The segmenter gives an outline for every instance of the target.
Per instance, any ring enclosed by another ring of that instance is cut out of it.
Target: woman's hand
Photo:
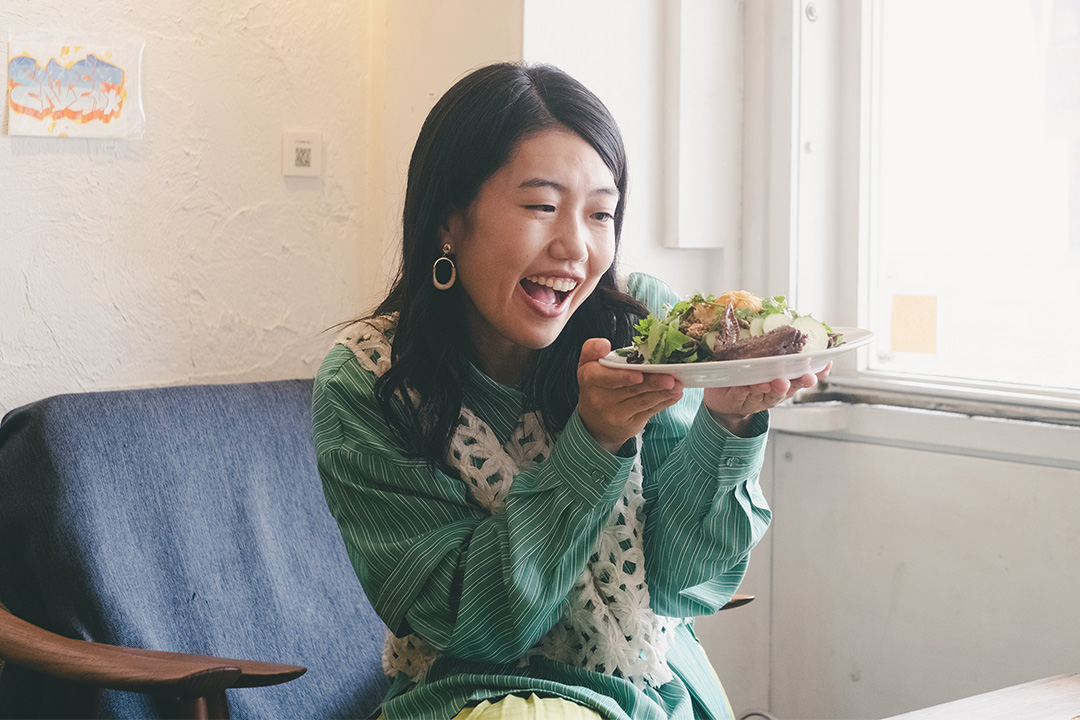
[[[580,389],[578,405],[578,412],[585,427],[597,442],[612,453],[617,452],[627,440],[641,432],[649,419],[658,412],[676,403],[682,397],[682,384],[671,375],[610,368],[601,365],[598,360],[611,352],[610,341],[594,337],[583,343],[577,374]]]
[[[715,419],[736,435],[743,435],[748,428],[751,417],[758,412],[770,409],[793,396],[800,390],[812,387],[829,375],[831,362],[817,375],[809,373],[792,380],[776,379],[770,382],[746,386],[715,388],[706,388],[704,392],[704,403]]]

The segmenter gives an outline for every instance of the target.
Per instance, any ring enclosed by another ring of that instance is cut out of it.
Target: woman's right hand
[[[608,368],[597,362],[611,351],[610,341],[600,338],[592,338],[583,343],[577,374],[579,389],[578,413],[585,427],[597,442],[612,453],[617,452],[627,440],[641,432],[650,418],[658,412],[676,403],[682,396],[683,384],[671,375],[646,373],[635,370]]]

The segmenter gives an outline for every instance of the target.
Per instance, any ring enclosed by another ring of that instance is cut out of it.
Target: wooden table
[[[1021,720],[1080,720],[1080,674],[1066,674],[1046,678],[895,716],[886,720]]]

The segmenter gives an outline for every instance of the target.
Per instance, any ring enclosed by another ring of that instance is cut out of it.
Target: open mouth
[[[522,280],[520,284],[527,294],[534,300],[543,305],[557,306],[562,304],[579,283],[575,280],[567,278],[556,278],[541,276],[530,276]]]

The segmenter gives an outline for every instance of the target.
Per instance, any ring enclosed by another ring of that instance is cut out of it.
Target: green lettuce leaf
[[[650,316],[640,321],[635,327],[638,334],[634,339],[634,344],[650,365],[672,362],[693,362],[697,360],[698,348],[697,341],[681,332],[679,326],[681,315],[690,306],[687,302],[687,308],[679,309],[678,305],[669,312],[663,320]]]

